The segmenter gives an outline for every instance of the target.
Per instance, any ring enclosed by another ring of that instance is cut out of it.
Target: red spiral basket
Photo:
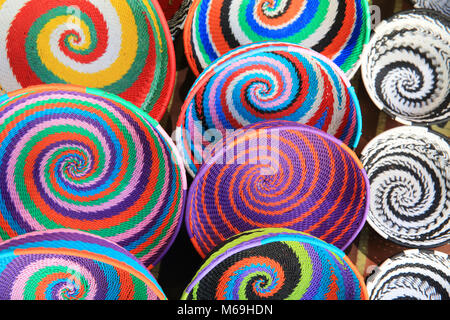
[[[69,84],[95,88],[117,95],[143,109],[158,121],[162,118],[170,102],[175,82],[176,67],[174,47],[167,22],[157,0],[134,0],[122,1],[100,0],[13,0],[15,1],[0,1],[0,85],[7,93],[31,86],[45,84]]]

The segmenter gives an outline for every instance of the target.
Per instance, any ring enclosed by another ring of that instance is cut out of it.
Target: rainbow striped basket
[[[192,87],[184,103],[177,123],[176,138],[177,145],[182,155],[188,172],[194,177],[202,163],[204,154],[211,144],[218,138],[225,136],[228,130],[235,129],[260,121],[275,119],[294,121],[316,127],[340,139],[352,148],[357,146],[361,133],[362,123],[360,107],[354,89],[341,69],[326,57],[312,50],[296,45],[280,42],[262,42],[239,47],[224,55],[204,70]]]
[[[377,25],[368,45],[364,48],[361,58],[361,73],[364,85],[371,99],[378,108],[400,123],[407,125],[429,125],[447,122],[450,118],[450,18],[434,10],[417,9],[398,13]]]
[[[150,269],[169,248],[180,227],[186,189],[186,179],[183,165],[174,144],[157,122],[140,109],[117,96],[95,89],[65,85],[44,85],[29,88],[0,97],[0,239],[5,240],[31,231],[61,228],[79,229],[101,236],[117,243],[135,255]]]
[[[363,279],[353,264],[345,254],[336,247],[307,234],[291,230],[279,228],[263,228],[244,232],[227,240],[212,251],[184,292],[181,299],[188,300],[326,300],[367,300],[368,295]]]
[[[280,227],[306,232],[340,248],[345,249],[357,235],[364,224],[369,206],[369,183],[365,172],[357,157],[344,143],[316,128],[288,121],[266,121],[242,128],[216,144],[195,178],[189,190],[186,209],[186,226],[192,242],[199,254],[203,257],[212,249],[226,239],[241,232],[257,228]]]
[[[242,45],[263,41],[283,41],[301,45],[312,49],[323,54],[335,62],[351,78],[359,67],[359,58],[364,45],[368,42],[370,34],[370,16],[367,0],[302,0],[280,1],[250,0],[194,0],[189,10],[184,29],[184,43],[186,55],[190,66],[196,76],[216,59],[231,50]]]
[[[370,300],[424,300],[428,301],[433,300],[450,300],[450,258],[446,253],[437,251],[412,249],[404,251],[383,262],[367,280],[367,288]]]
[[[62,229],[33,232],[11,239],[0,244],[0,300],[167,300],[166,296],[151,273],[135,257],[118,245],[100,237],[76,230]]]
[[[122,1],[100,0],[81,0],[77,1],[59,0],[5,0],[0,2],[0,86],[9,92],[30,86],[43,84],[64,83],[101,89],[120,96],[145,110],[156,120],[160,120],[168,107],[174,87],[176,70],[174,49],[168,26],[163,14],[156,0],[132,0]]]

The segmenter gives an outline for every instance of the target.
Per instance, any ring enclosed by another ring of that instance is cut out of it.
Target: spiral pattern
[[[222,241],[231,236],[247,230],[269,227],[284,227],[308,233],[342,249],[346,248],[358,233],[365,221],[368,205],[369,185],[364,171],[356,155],[341,142],[320,130],[308,126],[286,121],[268,121],[244,127],[217,144],[191,185],[188,196],[186,214],[186,224],[191,240],[202,257]]]
[[[245,232],[230,238],[214,249],[205,261],[183,294],[182,299],[189,300],[300,300],[367,300],[367,293],[364,282],[354,266],[341,250],[310,235],[292,230],[279,228],[263,228]]]
[[[192,70],[197,75],[213,61],[232,49],[243,45],[266,40],[281,41],[298,44],[313,49],[331,59],[351,77],[358,67],[358,61],[364,44],[368,42],[370,33],[370,20],[367,1],[363,0],[292,0],[288,1],[246,0],[194,0],[186,20],[184,35],[185,51]]]
[[[416,8],[422,8],[431,9],[442,13],[448,16],[450,16],[450,2],[447,0],[411,0]]]
[[[175,53],[166,20],[162,18],[159,5],[152,0],[49,0],[44,2],[40,0],[2,0],[0,6],[0,85],[8,92],[34,85],[60,83],[64,83],[96,88],[118,95],[143,109],[157,120],[161,119],[170,101],[175,81]]]
[[[312,50],[295,45],[278,42],[263,42],[240,47],[218,59],[203,72],[192,87],[184,104],[177,124],[176,140],[188,171],[194,177],[203,161],[203,156],[210,143],[217,142],[207,140],[208,133],[214,133],[213,137],[226,135],[227,130],[240,128],[255,122],[272,119],[280,119],[293,121],[317,127],[341,140],[353,148],[358,144],[362,125],[359,103],[353,88],[341,70],[330,60]]]
[[[48,86],[44,85],[17,91],[0,98],[0,239],[5,240],[31,231],[61,228],[67,228],[83,230],[112,240],[138,257],[150,268],[165,253],[176,235],[180,224],[186,187],[185,174],[181,161],[173,143],[157,122],[140,109],[116,96],[99,90],[63,85]]]
[[[385,261],[367,281],[367,288],[370,300],[450,300],[450,259],[448,255],[442,252],[426,250],[407,250]]]
[[[448,140],[422,127],[414,126],[405,126],[388,130],[374,138],[364,149],[361,154],[361,160],[366,171],[370,182],[370,206],[367,221],[382,237],[409,247],[435,247],[450,241],[450,145]]]
[[[167,300],[166,296],[151,273],[133,256],[121,247],[100,237],[79,231],[66,229],[52,230],[33,232],[11,239],[0,244],[0,300]]]
[[[399,13],[377,25],[369,44],[365,48],[362,55],[361,64],[362,77],[368,93],[375,104],[382,110],[401,123],[409,125],[414,124],[427,125],[450,120],[450,80],[448,76],[450,72],[450,18],[430,10],[414,10]]]

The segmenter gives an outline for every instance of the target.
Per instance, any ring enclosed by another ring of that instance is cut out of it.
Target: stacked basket
[[[362,77],[368,93],[375,105],[404,126],[391,129],[375,137],[362,151],[361,158],[371,184],[370,207],[367,219],[369,225],[383,238],[407,248],[415,248],[400,253],[384,262],[367,280],[370,299],[394,299],[449,300],[450,267],[448,254],[430,249],[450,243],[450,146],[448,138],[432,130],[431,125],[445,123],[450,119],[450,22],[448,15],[448,1],[413,1],[418,9],[400,12],[377,25],[371,40],[362,53]]]
[[[175,134],[177,146],[187,170],[194,179],[187,195],[185,223],[193,245],[205,261],[183,295],[182,299],[367,299],[364,281],[342,252],[355,239],[365,222],[369,201],[369,184],[362,165],[352,149],[358,145],[362,128],[360,106],[354,90],[348,79],[357,71],[363,46],[368,40],[370,26],[367,1],[293,1],[287,2],[194,0],[188,13],[184,31],[185,53],[192,71],[198,76],[182,106]]]
[[[175,78],[175,55],[169,28],[158,3],[154,0],[104,1],[63,1],[7,0],[0,3],[0,91],[7,94],[0,96],[0,147],[1,151],[0,218],[0,299],[99,299],[103,300],[132,299],[168,299],[149,270],[159,262],[174,241],[181,225],[187,186],[184,167],[174,144],[158,122],[164,115],[171,99]]]
[[[407,266],[393,277],[378,272],[375,280],[367,285],[344,251],[359,234],[368,216],[370,225],[395,241],[419,247],[431,247],[448,241],[449,144],[445,139],[425,130],[388,132],[366,147],[360,162],[354,151],[361,137],[362,120],[359,102],[350,81],[360,66],[369,95],[379,107],[408,124],[433,124],[448,120],[449,18],[423,9],[395,17],[378,27],[369,43],[370,20],[367,0],[302,0],[280,1],[242,0],[160,0],[130,0],[126,1],[82,0],[66,1],[0,0],[0,93],[0,145],[0,299],[153,299],[168,299],[150,270],[159,263],[174,242],[183,222],[194,248],[205,261],[184,292],[182,299],[340,299],[353,300],[384,296],[387,288],[410,288],[410,283],[401,278],[404,272],[415,275],[416,282],[430,284],[429,269],[443,274],[433,286],[439,293],[408,296],[448,297],[445,275],[449,256],[423,250],[405,254],[406,262],[393,260],[394,267]],[[169,108],[175,84],[176,71],[173,41],[182,30],[186,59],[196,79],[181,108],[173,141],[159,123]],[[422,47],[414,47],[411,38],[424,33]],[[411,272],[409,262],[420,258],[420,265]],[[194,178],[188,189],[185,170]],[[420,202],[409,199],[420,193]]]

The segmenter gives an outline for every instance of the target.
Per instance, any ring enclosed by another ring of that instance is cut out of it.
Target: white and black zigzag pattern
[[[191,5],[193,0],[184,0],[181,5],[177,12],[174,15],[168,22],[169,28],[173,39],[174,38],[183,30],[183,29],[187,14]]]
[[[370,300],[450,300],[450,260],[448,255],[442,252],[425,250],[408,250],[384,262],[367,281],[367,287]]]
[[[378,107],[403,124],[418,124],[427,125],[446,121],[450,119],[450,82],[448,76],[450,72],[450,19],[444,15],[432,10],[419,9],[399,13],[377,25],[371,40],[364,50],[362,57],[362,77],[367,90],[372,100]]]
[[[405,126],[389,130],[376,137],[366,146],[361,155],[361,159],[370,181],[370,208],[367,219],[368,223],[383,237],[405,246],[418,248],[433,247],[446,243],[450,238],[450,146],[446,139],[422,127],[414,126]]]
[[[416,8],[423,8],[432,9],[450,16],[450,0],[411,0],[414,4]]]

